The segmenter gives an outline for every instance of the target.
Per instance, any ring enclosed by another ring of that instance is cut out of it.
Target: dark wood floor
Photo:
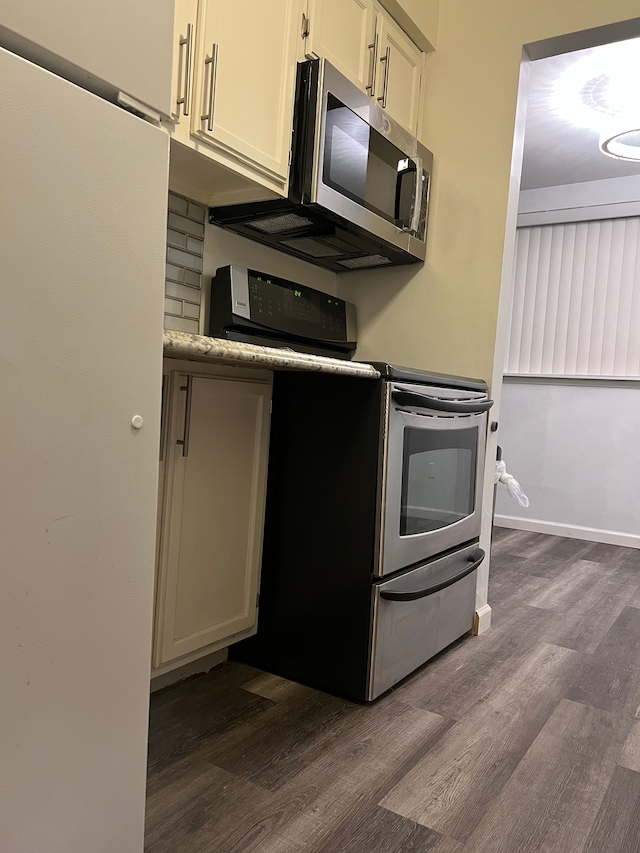
[[[494,625],[484,636],[464,637],[372,706],[356,705],[235,663],[152,697],[146,853],[438,853],[640,853],[640,551],[497,528],[494,540],[490,596]]]

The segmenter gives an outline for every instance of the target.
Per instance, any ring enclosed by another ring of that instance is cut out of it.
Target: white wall
[[[518,210],[518,226],[540,225],[562,222],[573,222],[640,215],[640,175],[532,189],[520,192]]]
[[[205,231],[203,283],[203,308],[201,322],[202,334],[207,332],[209,317],[209,299],[212,277],[217,269],[228,264],[237,264],[278,277],[291,280],[330,294],[335,295],[337,288],[337,277],[333,272],[278,251],[255,241],[250,240],[212,225],[207,225]],[[342,294],[342,298],[349,299],[349,295]]]
[[[503,388],[499,441],[508,470],[520,483],[531,502],[529,509],[523,509],[508,496],[505,488],[499,484],[496,505],[496,524],[640,548],[640,380],[541,380],[521,378],[506,378]]]
[[[624,218],[640,212],[640,177],[629,177],[520,192],[518,225],[529,226],[519,231],[510,350],[506,369],[514,372],[505,378],[498,439],[508,471],[519,480],[532,504],[528,509],[520,508],[499,485],[496,506],[496,524],[640,548],[640,441],[640,381],[635,357],[627,363],[627,348],[637,349],[638,341],[634,311],[640,296],[640,251],[636,232],[637,218]],[[544,230],[548,250],[527,243]],[[602,360],[605,320],[611,326],[606,359]],[[628,377],[620,380],[577,378],[595,373]],[[576,356],[578,337],[582,359],[569,359],[570,351]],[[568,239],[577,230],[582,235],[580,252],[577,239]],[[621,347],[626,351],[621,357],[607,358]],[[559,237],[554,255],[552,244],[555,232]]]

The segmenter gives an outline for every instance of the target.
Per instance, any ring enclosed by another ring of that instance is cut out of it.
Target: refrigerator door
[[[112,100],[115,91],[121,91],[169,117],[171,110],[171,84],[173,28],[173,3],[153,0],[26,0],[0,0],[0,44],[46,68]]]
[[[46,853],[138,853],[142,850],[146,760],[162,358],[163,289],[169,137],[161,130],[6,51],[0,49],[0,71],[5,99],[0,132],[0,267],[3,276],[0,291],[0,680],[2,691],[0,718],[0,850]],[[140,430],[131,425],[135,415],[144,419]]]
[[[463,634],[472,629],[475,607],[476,570],[485,556],[475,543],[460,550],[403,573],[391,580],[373,585],[373,641],[369,699],[376,698]]]

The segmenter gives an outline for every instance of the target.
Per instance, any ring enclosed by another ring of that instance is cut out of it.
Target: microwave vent
[[[251,228],[266,234],[274,234],[283,233],[309,227],[314,225],[312,220],[294,213],[288,213],[279,215],[266,217],[247,222],[247,227]]]
[[[388,258],[377,254],[367,256],[341,260],[337,262],[348,269],[356,269],[381,266],[390,264],[393,262]]]
[[[345,239],[335,236],[323,238],[325,242],[334,247],[341,250],[340,254],[356,254],[361,255],[363,254],[362,250],[352,243],[347,242]]]
[[[286,240],[282,240],[281,244],[290,247],[290,248],[314,258],[331,257],[340,256],[344,254],[344,250],[331,245],[331,244],[322,240],[309,237],[302,237]]]

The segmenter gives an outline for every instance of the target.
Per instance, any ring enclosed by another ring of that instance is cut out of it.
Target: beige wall
[[[491,380],[510,177],[510,167],[520,62],[523,44],[638,16],[640,8],[635,0],[582,0],[578,3],[562,0],[441,0],[436,51],[428,56],[423,141],[434,153],[434,175],[426,265],[341,275],[339,294],[357,303],[359,315],[359,358],[381,358],[411,366],[482,377]]]
[[[437,47],[437,37],[439,0],[379,0],[380,4],[388,11],[421,49],[425,51],[430,51]]]
[[[527,66],[521,66],[523,45],[638,17],[640,8],[635,0],[579,0],[483,0],[441,0],[436,51],[428,56],[422,140],[434,153],[434,170],[426,264],[340,276],[338,295],[357,303],[359,326],[358,359],[378,359],[413,367],[484,378],[490,383],[495,404],[490,419],[499,419],[504,340],[509,313],[510,291],[509,265],[513,250],[521,158],[523,111],[521,102],[513,150],[520,73],[526,89]],[[488,435],[480,546],[489,552],[492,520],[493,470],[499,432]],[[479,572],[475,603],[482,630],[489,626],[490,611],[487,607],[489,562],[487,558]],[[636,22],[634,31],[578,37],[557,49],[557,53],[639,33]],[[504,256],[506,285],[501,295]],[[413,0],[402,0],[408,8]]]

